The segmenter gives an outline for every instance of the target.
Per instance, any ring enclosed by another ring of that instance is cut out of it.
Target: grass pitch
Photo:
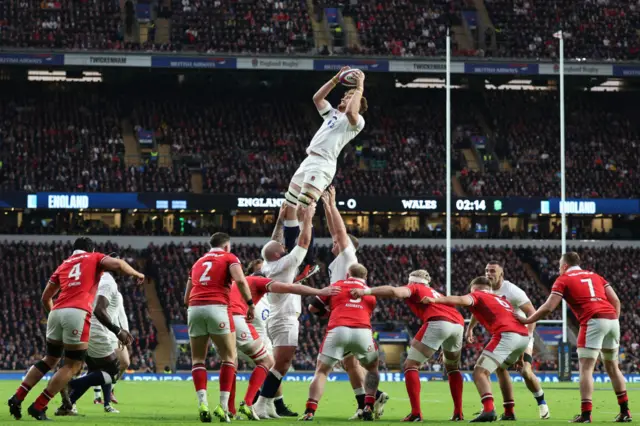
[[[93,405],[93,391],[89,391],[77,405],[82,417],[54,417],[53,413],[60,403],[59,395],[51,402],[48,414],[56,423],[80,425],[174,425],[199,424],[195,392],[191,382],[123,382],[117,384],[116,394],[120,403],[115,406],[121,414],[105,414],[102,405]],[[551,411],[551,420],[539,420],[536,401],[522,383],[515,383],[516,414],[520,423],[547,426],[565,424],[579,411],[579,393],[577,384],[548,384],[544,386],[546,399]],[[356,407],[353,393],[348,382],[332,382],[327,384],[327,388],[317,411],[315,424],[331,425],[352,424],[346,419],[354,413]],[[422,382],[422,409],[425,424],[451,424],[448,420],[452,412],[452,403],[447,382]],[[396,424],[411,411],[404,383],[381,383],[381,389],[390,394],[391,398],[385,409],[385,414],[378,424]],[[618,411],[617,401],[610,385],[598,384],[593,398],[594,408],[593,418],[595,423],[611,422]],[[304,410],[309,383],[301,382],[286,382],[284,386],[285,400],[293,410],[301,414]],[[19,424],[10,416],[6,402],[19,385],[19,381],[0,381],[0,392],[3,408],[0,412],[0,425]],[[474,383],[464,383],[464,411],[467,421],[481,407]],[[32,390],[23,404],[23,418],[20,423],[36,422],[25,411],[45,386],[41,383]],[[640,415],[640,394],[638,385],[630,384],[628,388],[632,413]],[[218,397],[218,382],[209,382],[209,402],[212,409],[216,406]],[[502,401],[497,383],[493,383],[497,412],[502,411]],[[261,423],[296,424],[296,419],[263,420]],[[246,388],[246,382],[238,382],[238,403]],[[250,423],[245,420],[232,423]]]

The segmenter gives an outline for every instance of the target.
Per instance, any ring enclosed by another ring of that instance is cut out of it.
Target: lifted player
[[[490,280],[485,277],[477,277],[471,282],[469,294],[462,296],[451,296],[435,298],[423,298],[424,303],[467,306],[480,324],[491,333],[492,337],[474,366],[473,377],[483,405],[483,410],[472,422],[491,422],[497,419],[491,387],[490,375],[499,368],[506,370],[518,360],[527,348],[529,340],[528,330],[516,320],[513,308],[505,299],[492,293]],[[512,384],[510,380],[501,384],[504,402],[513,404],[513,396]]]
[[[536,311],[525,292],[510,281],[504,279],[504,271],[498,261],[489,261],[485,269],[485,275],[491,282],[493,293],[503,297],[512,305],[516,314],[525,318],[530,316]],[[528,327],[530,339],[528,346],[521,359],[516,365],[518,368],[521,364],[521,374],[528,389],[533,395],[537,402],[541,419],[550,419],[550,412],[545,400],[543,391],[539,380],[534,373],[532,368],[534,339],[533,335],[536,325],[531,323]],[[504,407],[506,412],[501,416],[502,420],[514,420],[512,397],[508,397]],[[496,372],[500,385],[511,380],[508,370],[498,369]],[[474,343],[473,329],[477,323],[476,319],[472,316],[466,335],[468,343]]]
[[[313,421],[320,400],[323,394],[328,375],[336,364],[343,358],[345,352],[350,352],[357,356],[364,367],[367,371],[365,379],[365,408],[363,412],[363,421],[374,421],[374,406],[379,379],[378,366],[378,348],[371,331],[371,315],[375,307],[376,301],[375,297],[370,295],[354,298],[350,294],[350,290],[361,287],[366,293],[371,290],[366,286],[367,269],[362,265],[354,264],[348,269],[348,277],[331,285],[344,290],[336,296],[318,297],[325,304],[330,314],[329,322],[324,340],[320,348],[315,374],[309,390],[309,397],[307,401],[305,415],[298,420],[305,421]],[[310,304],[309,309],[312,313],[316,308]]]
[[[202,422],[211,422],[211,414],[208,407],[207,390],[207,372],[204,364],[210,338],[215,346],[222,364],[220,371],[220,403],[214,410],[213,414],[223,422],[230,423],[228,403],[236,373],[236,346],[235,329],[229,306],[229,296],[232,280],[236,282],[239,290],[247,305],[246,317],[249,322],[254,318],[254,307],[250,291],[240,262],[236,256],[230,252],[230,236],[224,233],[214,233],[210,240],[211,250],[196,261],[191,271],[185,294],[185,300],[188,304],[188,321],[192,360],[192,376],[198,400],[200,418]]]
[[[618,359],[620,332],[619,320],[621,307],[620,300],[610,284],[598,274],[580,268],[580,258],[578,253],[570,252],[562,255],[559,267],[560,276],[554,283],[548,300],[529,318],[518,318],[523,324],[534,323],[555,310],[564,298],[581,324],[577,341],[580,377],[581,413],[573,418],[573,423],[592,423],[593,375],[595,364],[600,354],[604,362],[605,370],[609,376],[620,407],[620,413],[615,417],[615,422],[631,422],[632,418],[629,408],[625,380],[619,368]]]
[[[339,73],[321,87],[313,97],[313,102],[324,121],[312,139],[306,151],[308,156],[301,164],[292,178],[287,192],[285,196],[286,201],[290,206],[295,207],[299,204],[306,206],[319,199],[322,193],[332,181],[335,174],[338,157],[344,146],[354,139],[365,126],[365,122],[362,115],[367,109],[367,100],[363,97],[365,76],[360,70],[357,74],[357,87],[346,92],[337,108],[333,108],[325,98],[335,87],[339,82],[339,74],[350,67],[343,67]]]
[[[421,388],[419,374],[419,370],[426,360],[441,348],[443,349],[445,369],[448,375],[449,386],[454,403],[454,411],[451,421],[464,421],[462,409],[463,378],[459,370],[459,362],[461,354],[464,328],[464,320],[461,314],[454,308],[450,306],[433,304],[426,305],[421,302],[424,297],[441,299],[442,295],[430,287],[431,278],[426,270],[417,270],[410,273],[408,285],[402,287],[382,286],[371,289],[367,292],[363,289],[356,288],[350,291],[353,298],[368,294],[383,298],[395,298],[404,299],[413,313],[423,321],[422,326],[411,343],[411,347],[403,367],[405,375],[405,382],[411,406],[411,413],[402,421],[409,422],[422,422],[422,416],[420,402],[420,396]]]
[[[74,241],[72,255],[63,262],[52,275],[42,295],[43,308],[48,315],[47,326],[47,352],[44,358],[32,366],[16,392],[8,401],[10,412],[16,419],[21,419],[21,403],[32,388],[52,369],[59,363],[64,350],[64,364],[52,377],[45,389],[28,409],[29,415],[39,420],[47,420],[46,412],[49,401],[66,386],[73,376],[82,366],[87,352],[89,336],[89,324],[100,277],[104,271],[117,271],[137,278],[140,283],[145,277],[122,260],[115,259],[94,251],[94,243],[90,238],[80,237]],[[60,292],[54,304],[53,297]]]
[[[254,399],[256,395],[274,364],[273,358],[268,352],[263,342],[252,323],[247,322],[243,314],[247,309],[247,307],[235,282],[231,289],[230,299],[231,303],[230,307],[236,330],[236,341],[238,350],[250,358],[257,365],[250,377],[247,391],[243,400],[240,405],[239,411],[250,420],[260,420],[253,408]],[[256,306],[266,293],[286,293],[304,296],[332,296],[340,292],[339,288],[326,287],[321,290],[298,284],[290,284],[282,283],[260,276],[248,276],[247,280],[252,294],[253,301]],[[230,400],[233,401],[233,395]]]
[[[322,195],[323,204],[327,223],[333,242],[332,253],[335,257],[328,268],[331,284],[346,278],[350,266],[358,263],[356,252],[359,245],[358,238],[348,233],[336,204],[335,193],[335,188],[331,185]],[[348,420],[355,420],[362,419],[363,411],[365,407],[365,394],[364,383],[366,372],[355,356],[347,352],[341,363],[348,375],[350,383],[354,392],[358,407],[356,413]],[[389,398],[388,394],[378,389],[374,409],[375,418],[380,418],[384,412],[384,407]],[[322,316],[326,314],[325,306],[318,299],[314,299],[314,306],[318,309],[318,313]]]

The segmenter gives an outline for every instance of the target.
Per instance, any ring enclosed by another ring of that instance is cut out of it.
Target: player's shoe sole
[[[538,406],[540,418],[545,420],[550,418],[550,411],[547,404],[542,404]]]
[[[390,398],[388,394],[384,392],[382,392],[374,404],[374,415],[375,419],[379,419],[384,413],[384,407],[387,402],[388,402]]]
[[[295,281],[295,283],[299,283],[305,280],[314,275],[320,271],[319,265],[313,265],[306,265],[303,270],[300,274],[296,276]]]
[[[470,421],[471,423],[478,422],[493,422],[497,420],[497,416],[495,412],[496,411],[486,412],[482,411],[478,416]]]
[[[214,409],[213,414],[223,423],[231,423],[231,420],[228,413],[219,405]]]
[[[17,420],[19,420],[22,418],[21,407],[21,401],[20,401],[14,396],[12,396],[8,401],[8,405],[10,410],[10,414]]]
[[[201,404],[199,408],[199,417],[201,422],[206,423],[211,423],[212,421],[212,417],[208,407],[204,404]]]

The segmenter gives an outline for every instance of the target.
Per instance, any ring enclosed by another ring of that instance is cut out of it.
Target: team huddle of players
[[[582,270],[577,253],[565,253],[560,260],[560,274],[546,303],[536,310],[523,291],[505,279],[499,262],[489,262],[483,275],[471,281],[468,295],[445,297],[430,287],[431,277],[425,269],[411,272],[407,286],[368,288],[366,267],[357,261],[358,239],[348,234],[335,202],[335,190],[330,186],[341,149],[364,128],[364,73],[356,72],[356,88],[347,92],[336,110],[324,99],[338,82],[339,73],[316,92],[313,101],[324,120],[307,150],[308,156],[292,178],[271,239],[263,246],[260,259],[251,262],[246,274],[239,259],[231,251],[230,236],[219,232],[210,238],[211,250],[194,263],[188,279],[184,302],[187,307],[192,360],[192,374],[201,422],[212,422],[212,414],[225,423],[240,414],[252,420],[296,416],[284,403],[281,382],[289,369],[297,348],[302,296],[315,296],[308,310],[329,320],[301,421],[313,421],[330,372],[340,361],[348,374],[358,406],[353,418],[369,421],[382,416],[389,396],[379,390],[378,349],[373,337],[370,319],[378,298],[402,298],[424,324],[413,340],[403,369],[412,412],[403,421],[422,422],[419,370],[424,362],[441,349],[453,401],[453,421],[463,421],[462,402],[463,379],[458,367],[464,339],[473,343],[473,329],[478,322],[492,335],[476,364],[472,375],[484,409],[471,422],[490,422],[497,419],[489,375],[495,372],[500,382],[504,409],[501,420],[515,420],[513,389],[508,369],[513,366],[520,368],[526,384],[538,403],[540,418],[551,417],[542,388],[531,367],[535,323],[556,308],[564,297],[580,321],[578,348],[580,371],[581,412],[572,422],[591,423],[594,366],[600,353],[621,408],[615,422],[631,421],[625,382],[618,366],[620,302],[610,284],[593,272]],[[58,364],[64,352],[64,363],[28,410],[29,415],[45,421],[48,401],[69,384],[70,391],[58,413],[75,414],[74,404],[90,386],[105,386],[105,402],[110,394],[108,387],[121,375],[115,337],[125,346],[132,338],[122,323],[114,322],[117,315],[107,312],[115,293],[106,284],[98,286],[107,271],[118,271],[141,280],[145,277],[123,261],[93,251],[93,243],[86,237],[76,240],[73,253],[53,274],[42,297],[48,316],[46,356],[29,370],[25,379],[9,401],[10,413],[17,419],[21,418],[21,404],[32,387]],[[312,220],[320,197],[333,243],[334,261],[329,265],[330,285],[320,290],[302,283],[318,271],[314,257]],[[208,406],[205,359],[211,341],[222,363],[219,376],[220,400],[212,412]],[[236,366],[239,355],[255,364],[246,393],[236,408]],[[454,306],[466,306],[473,315],[465,336],[463,318]],[[72,381],[86,358],[89,374]]]

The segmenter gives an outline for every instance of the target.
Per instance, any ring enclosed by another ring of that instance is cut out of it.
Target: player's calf
[[[290,206],[294,208],[296,208],[298,204],[298,199],[300,195],[300,190],[301,190],[300,186],[297,185],[293,183],[290,183],[289,187],[286,193],[285,194],[285,202]]]
[[[298,203],[304,207],[308,207],[312,203],[318,201],[321,195],[321,191],[311,185],[307,184],[303,184],[302,188],[299,194],[297,199]]]

